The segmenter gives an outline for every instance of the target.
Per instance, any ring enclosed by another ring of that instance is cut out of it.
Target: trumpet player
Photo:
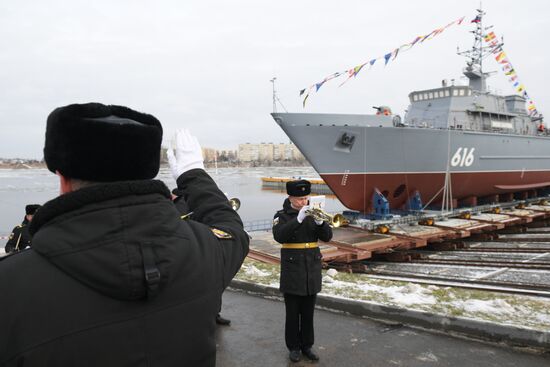
[[[314,342],[314,329],[313,320],[316,294],[321,291],[321,261],[322,257],[317,240],[328,241],[332,238],[332,229],[327,223],[321,220],[316,220],[308,215],[308,203],[311,186],[308,180],[288,181],[286,185],[288,197],[283,204],[283,208],[275,214],[273,222],[273,234],[276,241],[282,244],[281,255],[280,290],[284,295],[286,313],[285,330],[285,339],[286,345],[289,350],[289,357],[292,362],[299,362],[302,356],[315,362],[320,358],[312,349]]]

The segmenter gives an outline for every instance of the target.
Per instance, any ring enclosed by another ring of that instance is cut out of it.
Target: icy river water
[[[241,201],[241,207],[239,213],[244,222],[272,219],[275,212],[281,208],[286,195],[283,191],[262,189],[261,177],[296,177],[319,178],[316,173],[311,167],[257,167],[255,168],[228,168],[207,170],[222,190],[230,197],[238,197]],[[23,218],[25,205],[33,203],[42,204],[58,196],[59,190],[58,178],[46,169],[0,169],[0,236],[8,236],[13,227],[21,222]],[[165,182],[170,189],[174,188],[176,184],[168,167],[162,167],[157,178]],[[336,198],[326,197],[326,211],[335,212],[345,209]],[[0,248],[4,244],[0,243]]]

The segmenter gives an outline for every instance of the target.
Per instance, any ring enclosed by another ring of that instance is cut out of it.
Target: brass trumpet
[[[236,211],[240,208],[241,204],[241,201],[237,198],[232,198],[228,200],[228,201],[231,207],[234,211]],[[180,219],[185,220],[190,219],[190,217],[193,213],[194,212],[190,212],[180,216]]]
[[[228,200],[233,210],[238,211],[241,205],[241,201],[237,198],[232,198]]]
[[[331,215],[319,208],[311,208],[306,211],[306,215],[311,216],[314,220],[318,221],[322,221],[326,222],[333,227],[337,228],[349,225],[349,221],[341,214]]]

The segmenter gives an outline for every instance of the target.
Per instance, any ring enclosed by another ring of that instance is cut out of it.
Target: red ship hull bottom
[[[421,196],[424,205],[430,201],[436,203],[441,201],[445,177],[445,173],[418,173],[370,174],[324,174],[320,175],[338,198],[347,208],[367,213],[372,212],[372,197],[376,187],[388,199],[391,209],[401,209],[405,207],[410,197],[418,190]],[[477,172],[473,173],[465,172],[451,174],[451,186],[453,199],[461,200],[476,197],[484,197],[492,195],[523,191],[550,186],[550,171],[516,171],[512,172]]]

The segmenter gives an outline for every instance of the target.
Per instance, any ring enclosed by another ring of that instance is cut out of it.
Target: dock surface
[[[510,367],[520,366],[539,367],[550,366],[550,354],[533,353],[522,350],[413,329],[399,324],[392,325],[317,309],[315,313],[315,342],[314,350],[319,354],[321,359],[316,366],[344,366],[348,367],[383,366],[423,367],[427,366]],[[313,365],[307,360],[292,364],[288,359],[288,354],[284,341],[284,303],[278,300],[268,299],[229,290],[223,296],[222,315],[232,320],[230,327],[219,326],[217,332],[217,366],[223,367],[260,366],[264,367],[285,366],[304,366]]]

